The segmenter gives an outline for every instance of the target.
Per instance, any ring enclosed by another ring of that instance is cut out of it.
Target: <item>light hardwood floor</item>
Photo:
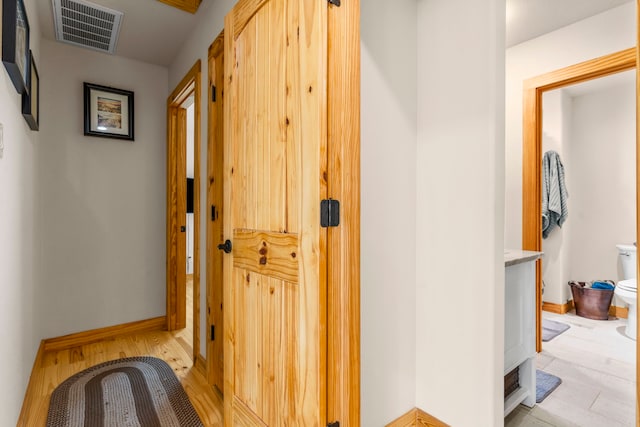
[[[193,367],[191,345],[192,329],[187,328],[180,331],[172,332],[160,331],[125,335],[91,344],[79,346],[64,350],[44,352],[40,361],[32,372],[32,389],[25,399],[29,407],[26,417],[18,421],[18,426],[33,427],[45,426],[50,397],[55,387],[74,374],[96,364],[125,357],[142,356],[153,356],[164,360],[173,368],[205,426],[222,427],[223,402],[222,397],[207,384],[205,378]]]

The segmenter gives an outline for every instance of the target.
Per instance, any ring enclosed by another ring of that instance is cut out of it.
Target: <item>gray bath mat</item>
[[[561,384],[562,380],[558,377],[544,372],[540,370],[536,370],[536,403],[540,403],[549,395]]]
[[[542,326],[542,341],[545,342],[549,341],[561,334],[570,328],[570,326],[566,324],[559,322],[547,319],[543,319]]]

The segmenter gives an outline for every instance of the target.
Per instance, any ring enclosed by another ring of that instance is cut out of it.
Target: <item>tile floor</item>
[[[624,335],[625,319],[597,321],[576,316],[574,312],[562,315],[544,312],[543,317],[569,324],[570,329],[548,342],[543,343],[543,350],[537,357],[537,368],[561,378],[563,383],[541,403],[531,408],[520,405],[505,420],[505,427],[626,427],[635,425],[635,342]]]

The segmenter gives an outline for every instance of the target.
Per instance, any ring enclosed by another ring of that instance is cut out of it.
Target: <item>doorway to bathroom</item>
[[[543,93],[542,143],[543,161],[553,159],[563,174],[567,197],[564,201],[566,220],[561,227],[554,227],[554,221],[543,221],[542,250],[545,254],[542,264],[543,291],[542,311],[564,314],[576,307],[586,316],[606,319],[607,315],[626,319],[628,315],[628,303],[612,291],[601,292],[583,291],[580,287],[568,286],[568,282],[577,283],[603,282],[602,287],[609,281],[614,284],[626,279],[635,278],[635,257],[628,251],[623,252],[627,257],[620,256],[617,247],[634,249],[636,230],[635,199],[635,69],[621,72]],[[634,263],[629,273],[625,275],[622,261]],[[553,209],[551,199],[542,215],[548,217]],[[586,307],[601,301],[600,311]],[[605,305],[613,294],[609,312]],[[576,293],[576,299],[572,294],[572,288]]]
[[[615,348],[627,362],[628,370],[615,373],[633,378],[637,359],[635,342],[623,336],[624,322],[603,324],[571,314],[559,316],[571,310],[571,292],[567,282],[573,280],[611,279],[617,281],[622,278],[615,243],[631,243],[637,239],[636,185],[637,169],[636,153],[635,77],[636,52],[633,48],[540,76],[525,82],[524,103],[523,212],[523,248],[545,251],[545,259],[537,264],[537,351],[543,351],[542,334],[543,318],[564,321],[573,328],[573,333],[544,345],[576,362],[593,357],[593,363],[602,356],[603,364],[588,367],[567,361],[567,368],[583,375],[582,381],[591,375],[595,382],[602,378],[604,365],[624,365],[624,360],[619,361],[604,352],[598,353],[605,345],[594,340],[587,344],[589,333],[620,340],[620,348]],[[562,229],[552,231],[544,242],[542,238],[542,166],[543,154],[550,151],[557,153],[564,163],[566,172],[570,214]],[[572,85],[596,79],[599,86],[618,87],[619,96],[630,104],[627,118],[633,129],[622,136],[614,134],[609,126],[600,134],[594,124],[611,125],[611,112],[620,109],[622,101],[606,101],[601,98],[596,104],[584,102],[589,98],[598,98],[601,91],[589,95],[582,86]],[[634,420],[636,403],[635,381],[626,384],[633,389],[627,394],[627,416]],[[614,299],[612,314],[622,318],[626,314],[622,302]],[[576,121],[586,121],[589,126],[579,129],[558,119],[564,116]],[[572,340],[577,351],[570,357],[571,350],[560,344]],[[548,354],[544,351],[539,359],[543,365]],[[566,381],[565,392],[576,376]],[[615,424],[618,414],[608,417]],[[610,381],[625,380],[614,375]],[[606,324],[611,330],[607,332],[601,328]],[[598,397],[589,403],[596,406]],[[631,89],[625,87],[631,79]],[[579,390],[585,395],[586,386]],[[593,396],[601,396],[596,389]],[[586,412],[588,417],[598,414]]]

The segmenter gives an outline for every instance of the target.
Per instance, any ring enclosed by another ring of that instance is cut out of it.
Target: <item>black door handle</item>
[[[223,250],[226,254],[231,253],[232,249],[232,245],[231,241],[227,239],[223,244],[220,244],[217,246],[219,250]]]

